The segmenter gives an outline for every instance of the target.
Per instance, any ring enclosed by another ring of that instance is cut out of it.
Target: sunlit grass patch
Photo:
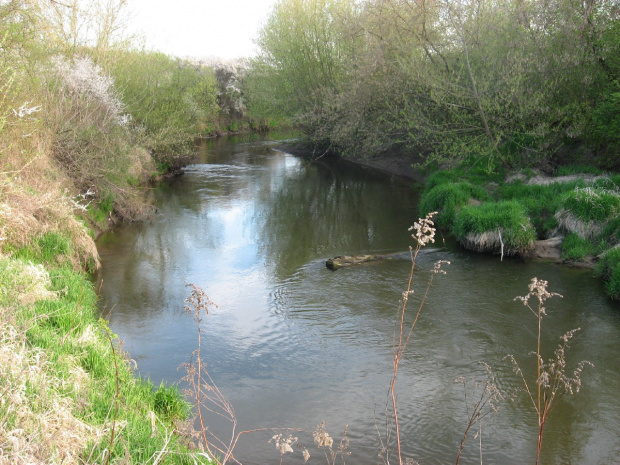
[[[456,216],[453,232],[458,240],[469,249],[509,255],[521,255],[530,250],[536,237],[535,231],[531,224],[524,207],[516,201],[504,201],[500,202],[488,202],[478,206],[466,206]]]
[[[450,229],[454,223],[455,217],[460,209],[469,204],[471,199],[482,201],[490,199],[488,193],[482,188],[471,184],[467,182],[458,182],[456,183],[444,183],[437,185],[423,194],[420,203],[420,213],[424,216],[431,212],[439,212],[435,218],[435,223],[441,228],[446,229]]]

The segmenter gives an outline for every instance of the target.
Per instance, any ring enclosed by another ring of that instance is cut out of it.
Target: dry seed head
[[[270,444],[273,441],[280,454],[283,455],[288,452],[293,452],[292,445],[299,439],[289,434],[286,438],[281,434],[277,434],[272,437],[269,441]]]
[[[435,261],[434,268],[431,273],[438,274],[447,274],[444,270],[440,269],[442,264],[450,265],[451,263],[450,261],[444,260],[440,260],[436,262]]]
[[[317,430],[313,432],[314,440],[318,447],[326,447],[331,448],[333,444],[333,440],[325,429],[325,423],[323,420],[320,425],[317,426]]]
[[[543,304],[548,299],[556,296],[562,298],[562,295],[554,292],[547,291],[548,281],[537,279],[539,278],[533,277],[528,287],[530,292],[525,296],[519,296],[514,299],[522,301],[524,305],[529,307],[529,301],[531,297],[535,297],[538,301],[538,313],[541,315],[546,315],[546,309]]]
[[[420,246],[425,246],[430,242],[434,243],[435,230],[434,223],[431,218],[438,213],[436,212],[431,212],[424,218],[420,218],[419,221],[414,223],[414,225],[409,228],[409,231],[415,230],[415,234],[412,234],[412,238],[416,240]]]

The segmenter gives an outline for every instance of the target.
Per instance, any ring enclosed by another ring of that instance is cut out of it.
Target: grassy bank
[[[588,167],[563,167],[551,176],[542,176],[532,171],[525,171],[515,175],[497,174],[491,175],[482,170],[461,167],[451,170],[439,171],[428,177],[420,205],[421,215],[437,210],[437,225],[453,234],[464,247],[476,251],[506,255],[528,256],[534,249],[535,241],[558,237],[562,238],[562,259],[567,262],[598,262],[596,268],[598,274],[605,281],[608,294],[614,299],[620,299],[620,212],[620,174],[607,173]]]
[[[83,14],[79,8],[45,2],[15,0],[0,3],[0,464],[29,463],[136,463],[202,463],[207,459],[191,449],[191,434],[185,434],[190,409],[175,387],[157,386],[135,376],[130,363],[104,321],[99,318],[96,292],[88,275],[100,266],[94,238],[98,232],[120,222],[146,218],[150,213],[148,182],[185,162],[194,137],[224,128],[215,69],[153,52],[143,51],[105,36],[93,43],[90,36],[67,36],[62,28],[70,14]],[[89,2],[93,10],[79,19],[85,23],[106,16],[101,4]],[[118,15],[120,6],[110,1],[107,11]],[[234,114],[225,124],[236,124]]]
[[[43,264],[31,259],[33,250],[24,250],[12,257],[0,256],[0,278],[3,283],[3,291],[0,297],[0,384],[2,388],[2,402],[0,406],[0,441],[3,452],[0,457],[0,463],[114,463],[121,459],[126,463],[167,463],[196,463],[201,461],[188,449],[189,441],[177,432],[188,413],[188,407],[174,387],[161,386],[156,389],[150,382],[135,377],[104,321],[97,318],[96,294],[92,283],[84,273],[75,271],[70,267],[57,265],[56,260],[66,257],[66,250],[54,248],[55,241],[49,241],[33,255],[50,257]]]

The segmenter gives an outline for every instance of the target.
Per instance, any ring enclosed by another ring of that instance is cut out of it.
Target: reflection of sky
[[[103,263],[102,301],[112,310],[109,320],[142,374],[175,382],[184,375],[176,369],[196,349],[196,326],[183,309],[187,283],[197,283],[218,306],[202,323],[205,332],[203,349],[211,374],[235,406],[242,427],[287,426],[310,428],[325,419],[333,432],[349,422],[351,437],[358,440],[352,463],[376,463],[363,457],[374,457],[375,414],[383,408],[390,371],[394,314],[410,268],[406,260],[386,261],[330,272],[323,261],[345,249],[392,252],[405,250],[411,234],[404,227],[410,224],[409,193],[387,183],[344,174],[331,167],[323,171],[285,153],[254,154],[249,146],[229,155],[229,163],[193,165],[182,178],[156,193],[160,214],[149,223],[124,227],[100,247]],[[523,294],[531,276],[540,275],[554,283],[553,290],[566,295],[563,312],[549,306],[554,319],[546,337],[582,325],[587,349],[577,359],[613,358],[620,348],[619,321],[589,275],[548,265],[467,254],[454,249],[432,248],[420,254],[412,302],[422,293],[434,260],[449,259],[448,276],[438,278],[417,327],[410,353],[404,358],[398,376],[404,435],[417,438],[412,447],[422,462],[433,463],[453,460],[454,445],[462,433],[462,391],[452,383],[458,375],[473,374],[479,360],[497,364],[508,352],[526,357],[530,349],[521,344],[533,334],[513,296]],[[528,412],[508,405],[505,416],[492,421],[485,436],[488,463],[506,463],[525,450],[530,457]],[[596,380],[595,394],[582,396],[584,411],[594,411],[602,430],[618,433],[617,368]],[[598,428],[569,415],[561,406],[554,413],[575,431],[550,437],[550,444],[581,443],[585,451],[602,447],[602,455],[612,450],[608,434],[583,431]],[[477,460],[473,446],[466,462]]]

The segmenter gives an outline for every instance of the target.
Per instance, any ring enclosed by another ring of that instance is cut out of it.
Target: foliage
[[[167,56],[161,53],[141,51],[118,51],[107,55],[106,64],[115,80],[116,87],[131,118],[132,125],[142,132],[140,142],[155,154],[155,162],[166,162],[173,168],[184,161],[178,157],[186,154],[194,139],[208,128],[213,126],[218,114],[216,83],[213,72],[210,68]]]
[[[248,92],[252,108],[276,109],[278,114],[293,118],[313,141],[348,155],[361,156],[398,148],[425,155],[427,161],[475,160],[489,172],[508,166],[558,163],[567,155],[560,147],[586,145],[597,152],[593,155],[599,165],[613,166],[618,130],[618,10],[615,0],[542,2],[515,0],[497,2],[490,0],[421,2],[414,0],[352,2],[348,0],[280,0],[262,30],[258,41],[262,54],[250,67]]]

